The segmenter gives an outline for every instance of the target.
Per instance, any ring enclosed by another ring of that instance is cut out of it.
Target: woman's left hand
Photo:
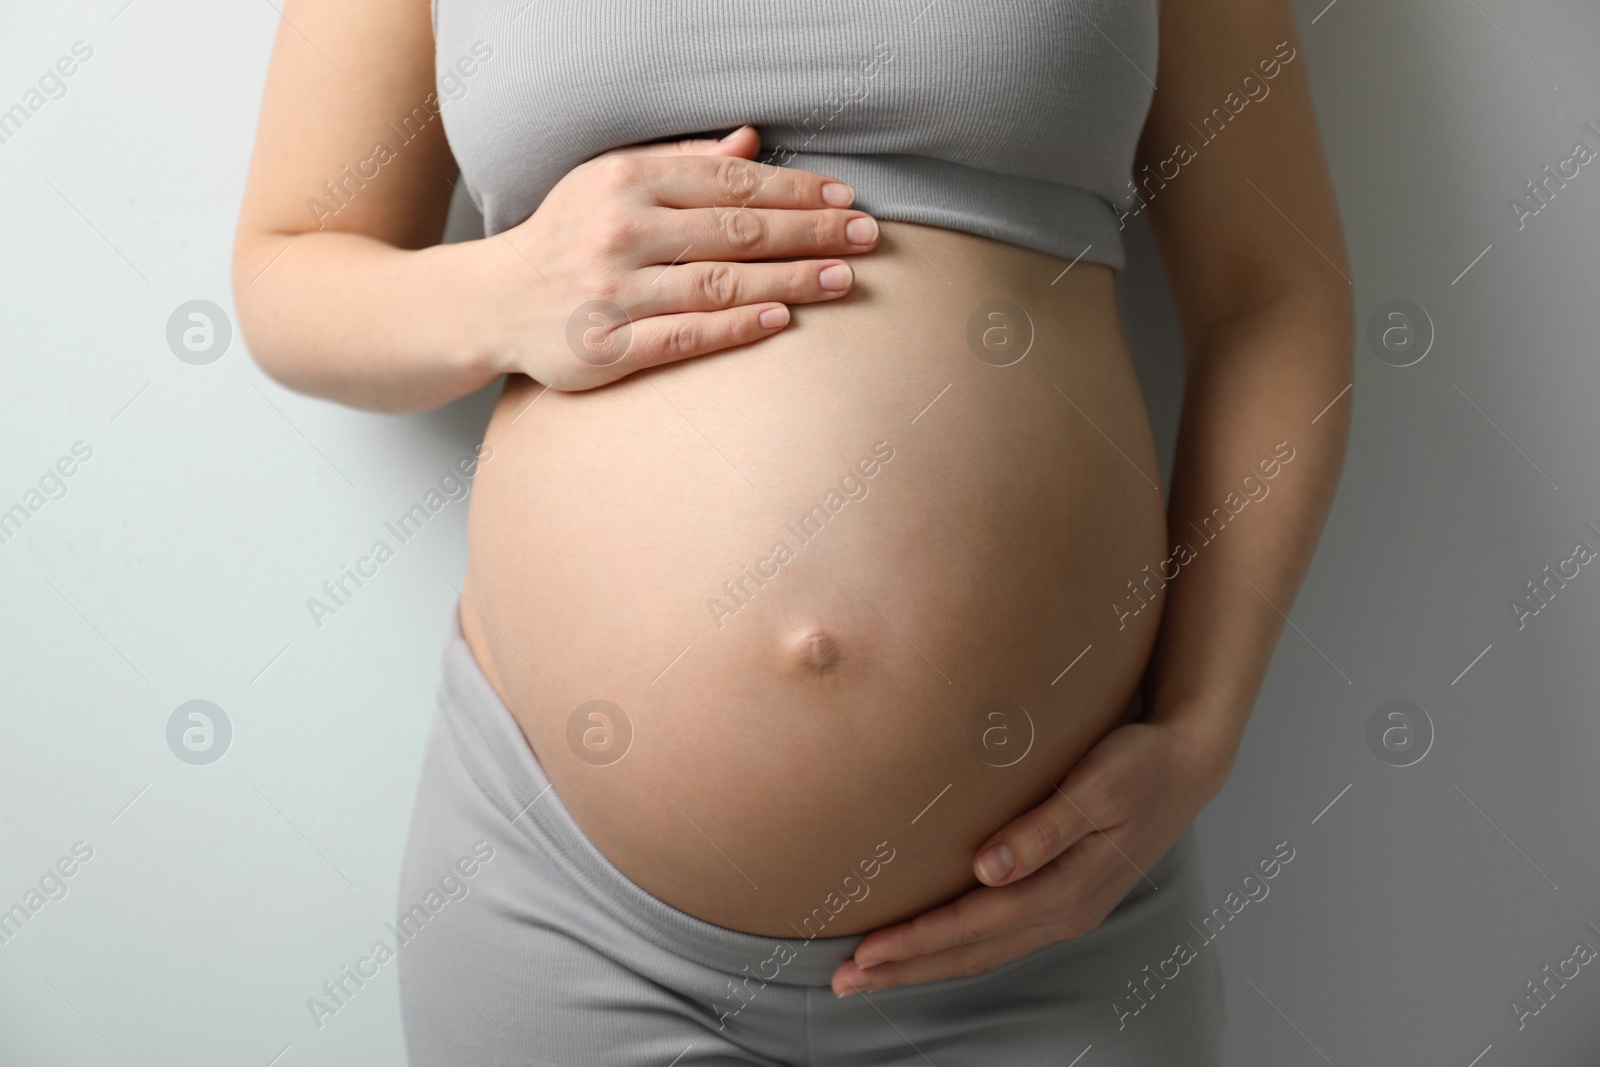
[[[1232,750],[1219,757],[1216,739],[1201,739],[1172,722],[1135,722],[1112,730],[1093,747],[1044,802],[998,831],[978,850],[973,869],[984,886],[909,921],[870,933],[832,977],[832,991],[841,996],[982,973],[1060,940],[1079,937],[1097,927],[1163,856],[1221,786],[1232,763]]]

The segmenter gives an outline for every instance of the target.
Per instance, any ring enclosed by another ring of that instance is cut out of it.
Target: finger
[[[853,961],[846,961],[833,974],[831,986],[836,995],[849,996],[859,992],[869,993],[899,986],[977,975],[1022,957],[1054,942],[1057,938],[1046,928],[1034,927],[982,942],[900,962],[883,963],[869,969],[862,969]]]
[[[588,236],[602,254],[623,256],[635,263],[665,263],[683,260],[744,260],[863,253],[877,246],[878,224],[865,212],[846,210],[854,195],[848,187],[811,172],[759,165],[741,158],[634,156],[616,155],[594,161],[583,179],[612,210],[602,216]]]
[[[1063,871],[1053,869],[1011,887],[974,889],[951,903],[922,914],[909,921],[872,932],[858,944],[852,958],[860,967],[871,968],[886,962],[906,960],[978,942],[1047,920],[1058,911],[1057,899],[1070,894],[1070,882]]]
[[[611,156],[629,156],[633,157],[702,155],[707,156],[735,156],[752,160],[760,151],[760,135],[752,125],[744,124],[721,138],[690,138],[623,146],[603,153],[593,158],[601,159]]]
[[[1074,938],[1094,929],[1122,900],[1143,875],[1104,834],[1092,834],[1028,878],[1000,888],[975,888],[953,903],[925,913],[905,923],[872,932],[859,943],[852,957],[863,969],[932,954],[1002,936],[1032,926],[1051,926]]]
[[[639,184],[649,193],[658,206],[687,209],[708,206],[798,209],[848,206],[853,200],[853,193],[847,185],[825,175],[801,169],[760,162],[731,154],[712,155],[698,150],[675,158],[663,158],[664,154],[654,154],[640,158]]]
[[[680,264],[664,269],[648,268],[642,273],[655,275],[627,301],[628,311],[635,319],[674,312],[711,311],[769,302],[792,304],[836,299],[848,293],[854,284],[854,270],[841,260],[806,260],[787,263],[741,263],[713,262]]]
[[[862,212],[837,209],[807,210],[703,207],[677,210],[633,208],[604,225],[593,237],[598,255],[633,265],[675,264],[685,262],[739,262],[862,254],[876,248],[881,234],[876,220]]]
[[[838,209],[793,210],[785,209],[701,207],[647,215],[647,229],[637,249],[646,256],[645,262],[746,261],[862,254],[875,248],[881,235],[877,221],[863,212]]]
[[[597,327],[584,333],[581,340],[584,362],[602,371],[601,380],[612,381],[643,369],[721,351],[768,337],[783,329],[790,320],[789,309],[780,303],[762,303],[713,312],[696,312],[646,317],[609,328]]]
[[[1008,885],[1026,877],[1051,862],[1085,836],[1099,828],[1082,806],[1082,802],[1057,785],[1043,802],[1006,825],[979,848],[974,861],[974,872],[981,881],[990,886]]]

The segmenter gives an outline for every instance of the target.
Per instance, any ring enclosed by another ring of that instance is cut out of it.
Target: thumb
[[[760,152],[761,136],[754,126],[745,123],[721,139],[703,138],[693,138],[626,146],[604,153],[600,157],[619,155],[652,156],[688,155],[733,156],[752,159]]]
[[[1097,828],[1079,806],[1058,785],[1044,802],[1018,817],[991,837],[974,860],[974,872],[983,883],[990,886],[1004,885],[1030,875],[1051,862],[1085,836]]]

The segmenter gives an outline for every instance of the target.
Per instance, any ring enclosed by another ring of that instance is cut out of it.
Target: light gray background
[[[191,367],[166,348],[166,319],[180,303],[203,297],[230,309],[228,257],[276,15],[271,4],[76,0],[0,9],[0,108],[8,107],[79,38],[95,55],[0,151],[1,510],[81,438],[94,456],[1,552],[0,907],[9,906],[78,839],[95,855],[0,954],[0,1065],[398,1064],[403,1060],[392,965],[319,1032],[304,1001],[383,933],[464,545],[465,506],[453,503],[319,631],[303,603],[476,444],[491,398],[482,394],[426,416],[377,417],[289,394],[263,378],[238,341],[217,364]],[[1407,298],[1428,310],[1438,337],[1422,363],[1400,370],[1358,351],[1353,448],[1336,507],[1227,788],[1200,820],[1215,899],[1281,840],[1298,850],[1266,900],[1249,906],[1224,933],[1232,1061],[1242,1064],[1594,1064],[1600,1050],[1600,968],[1589,967],[1519,1033],[1507,1002],[1600,920],[1595,706],[1600,577],[1588,569],[1520,633],[1506,602],[1600,518],[1598,328],[1600,168],[1589,167],[1520,233],[1505,202],[1600,115],[1600,7],[1578,0],[1340,0],[1324,12],[1321,1],[1295,5],[1353,261],[1359,327],[1381,302]],[[1168,467],[1180,380],[1174,322],[1148,233],[1134,225],[1122,304]],[[1366,718],[1393,697],[1423,704],[1438,732],[1426,760],[1403,770],[1381,763],[1365,744]],[[233,722],[232,750],[209,767],[184,765],[165,746],[168,715],[196,697],[219,703]]]

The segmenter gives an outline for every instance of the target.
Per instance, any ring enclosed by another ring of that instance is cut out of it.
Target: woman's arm
[[[998,832],[978,850],[974,870],[987,885],[942,908],[867,937],[833,979],[840,994],[980,972],[1098,926],[1189,825],[1227,777],[1276,642],[1330,506],[1343,460],[1350,419],[1353,333],[1350,273],[1291,12],[1285,0],[1164,0],[1158,85],[1136,163],[1151,221],[1172,285],[1187,357],[1187,379],[1169,510],[1170,542],[1189,546],[1167,565],[1164,613],[1146,681],[1145,720],[1111,731],[1044,802]]]
[[[785,328],[789,304],[836,300],[854,285],[850,267],[837,257],[875,248],[877,227],[862,211],[849,210],[851,190],[816,173],[754,164],[760,136],[748,125],[720,141],[660,143],[613,150],[570,171],[525,222],[493,238],[440,247],[455,172],[434,90],[434,42],[428,0],[285,0],[235,243],[234,287],[242,334],[262,369],[289,387],[365,408],[402,412],[439,406],[514,371],[561,389],[588,389],[650,366],[756,342]],[[594,300],[622,309],[627,319],[582,328]]]
[[[501,370],[475,341],[472,258],[455,246],[440,246],[455,170],[437,110],[431,21],[428,0],[349,0],[336,4],[287,0],[269,67],[256,142],[235,238],[234,293],[242,333],[261,368],[286,385],[363,407],[401,411],[433,407],[489,383]],[[507,248],[504,269],[530,270]],[[370,163],[379,144],[389,149],[382,164]],[[412,139],[403,143],[390,122]]]
[[[1141,141],[1140,164],[1170,172],[1177,145],[1192,144],[1196,156],[1149,202],[1151,225],[1167,268],[1183,335],[1187,367],[1184,401],[1168,508],[1170,544],[1191,546],[1194,557],[1168,586],[1161,628],[1146,684],[1147,721],[1185,730],[1215,792],[1226,778],[1279,635],[1314,551],[1338,483],[1351,421],[1354,335],[1350,267],[1315,122],[1303,57],[1288,6],[1279,0],[1231,0],[1227,3],[1168,3],[1162,22],[1163,38],[1209,40],[1208,47],[1184,49],[1185,61],[1161,68],[1161,91],[1185,106],[1153,108]],[[1194,131],[1213,106],[1230,118],[1209,143]],[[1212,540],[1212,508],[1241,509]],[[1209,9],[1226,6],[1233,26],[1225,30]]]

